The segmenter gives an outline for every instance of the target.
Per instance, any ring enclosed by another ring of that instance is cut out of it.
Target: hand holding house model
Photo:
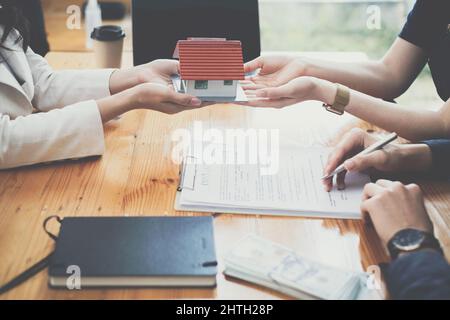
[[[241,42],[219,38],[190,38],[192,39],[178,41],[173,57],[180,60],[180,75],[171,77],[175,88],[179,92],[186,93],[198,97],[203,101],[212,102],[243,102],[248,101],[240,84],[240,80],[245,80],[243,58]]]

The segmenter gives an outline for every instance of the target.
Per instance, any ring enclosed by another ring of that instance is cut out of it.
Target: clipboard
[[[194,191],[198,165],[194,163],[195,169],[192,176],[186,176],[186,170],[188,163],[185,158],[196,158],[191,156],[186,156],[180,165],[179,174],[179,183],[175,198],[174,208],[176,211],[203,212],[213,214],[223,213],[224,214],[260,215],[277,216],[308,217],[324,219],[335,219],[358,220],[362,219],[361,214],[355,215],[354,213],[344,212],[338,212],[328,213],[317,211],[310,211],[284,210],[262,209],[243,208],[235,207],[220,207],[197,205],[186,205],[181,203],[182,192],[184,188],[188,188]]]

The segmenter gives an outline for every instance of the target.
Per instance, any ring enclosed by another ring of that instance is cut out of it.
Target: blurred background
[[[260,8],[261,45],[263,52],[286,51],[292,52],[305,51],[341,51],[364,52],[369,58],[376,59],[381,58],[398,35],[406,19],[407,14],[414,4],[414,0],[377,0],[373,1],[361,0],[259,0]],[[66,25],[67,15],[66,11],[69,5],[82,5],[83,0],[42,0],[49,44],[52,51],[81,51],[85,50],[84,30],[67,30]],[[439,106],[441,102],[436,93],[428,67],[426,67],[411,89],[396,101],[413,106],[430,107]],[[379,27],[371,28],[367,26],[368,20],[379,12],[380,16]],[[131,34],[131,19],[129,14],[126,19],[119,23]],[[131,38],[129,36],[125,45],[125,50],[132,50]],[[114,0],[126,4],[129,11],[131,6],[131,0]]]

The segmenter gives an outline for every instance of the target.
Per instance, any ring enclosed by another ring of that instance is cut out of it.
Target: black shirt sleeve
[[[443,1],[439,0],[417,0],[412,10],[408,16],[407,21],[399,35],[399,37],[427,51],[431,51],[433,46],[436,42],[436,38],[441,36],[442,23],[446,22],[445,15],[449,7],[447,0]]]
[[[449,178],[450,176],[450,165],[449,167],[450,159],[450,140],[440,139],[434,140],[424,141],[425,144],[428,145],[431,150],[432,154],[432,168],[430,173],[434,176],[432,177]]]
[[[411,299],[430,300],[435,300],[450,299],[450,267],[444,257],[440,253],[429,250],[425,250],[409,254],[398,258],[392,262],[385,271],[385,277],[387,286],[392,299],[401,300]]]

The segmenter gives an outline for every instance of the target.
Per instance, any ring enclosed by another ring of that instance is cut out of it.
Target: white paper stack
[[[230,213],[278,215],[289,216],[302,216],[326,218],[332,218],[361,219],[360,206],[364,184],[371,182],[366,174],[354,173],[348,174],[346,181],[346,187],[343,191],[335,188],[330,192],[326,192],[322,183],[323,169],[326,164],[330,149],[317,147],[312,148],[286,148],[282,149],[276,163],[271,163],[272,167],[260,163],[250,164],[208,164],[194,161],[184,165],[183,175],[181,179],[180,190],[177,195],[175,209],[185,211],[192,211]]]

